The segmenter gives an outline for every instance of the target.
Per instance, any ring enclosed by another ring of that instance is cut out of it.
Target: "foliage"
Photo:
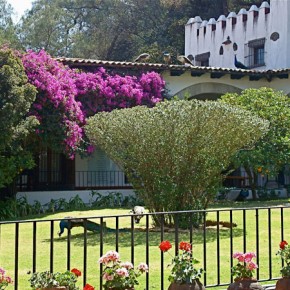
[[[184,242],[183,241],[179,243],[179,250],[181,250],[181,254],[176,255],[172,260],[172,266],[171,273],[168,279],[171,282],[182,284],[191,284],[194,280],[198,280],[201,276],[203,272],[203,268],[197,269],[193,266],[200,262],[192,256],[192,247],[190,243]],[[167,252],[172,246],[170,242],[166,240],[160,243],[159,247],[162,252]]]
[[[69,290],[77,290],[80,288],[76,286],[77,278],[82,275],[81,274],[79,270],[74,268],[70,271],[51,273],[49,271],[39,272],[33,273],[29,280],[30,284],[30,287],[33,289],[44,288],[48,288],[60,286],[64,286],[68,287]]]
[[[249,181],[253,191],[257,190],[256,189],[258,174],[274,176],[287,165],[290,161],[290,100],[288,96],[281,92],[273,90],[269,88],[261,88],[259,89],[245,89],[240,95],[236,94],[226,94],[221,98],[221,102],[229,104],[249,111],[264,119],[269,120],[269,124],[270,124],[268,133],[264,135],[262,139],[258,140],[251,149],[238,152],[234,160],[236,167],[243,166],[245,169],[249,177]]]
[[[5,0],[0,0],[0,45],[10,45],[8,46],[15,49],[19,49],[21,46],[16,34],[16,27],[13,22],[13,18],[14,12],[13,7]]]
[[[188,19],[198,15],[203,19],[208,20],[213,17],[217,19],[221,14],[228,15],[231,10],[237,12],[242,8],[249,9],[252,4],[260,5],[264,0],[163,0],[158,1],[146,0],[109,0],[105,1],[77,0],[72,1],[64,0],[52,0],[48,2],[44,0],[33,1],[32,9],[26,13],[19,24],[17,30],[19,39],[25,48],[39,51],[43,48],[54,56],[78,57],[82,58],[132,61],[140,52],[148,52],[152,55],[150,62],[162,61],[162,52],[166,50],[175,55],[184,51],[184,26]]]
[[[252,278],[253,276],[254,270],[258,268],[257,263],[253,262],[253,258],[255,258],[256,254],[252,252],[240,253],[242,252],[237,252],[233,254],[233,258],[237,258],[238,262],[235,266],[232,267],[232,276],[237,277],[234,279],[248,278]]]
[[[236,151],[258,139],[267,129],[268,123],[243,110],[238,109],[216,102],[203,102],[195,100],[189,101],[180,100],[160,102],[153,108],[147,108],[143,106],[135,107],[131,109],[115,110],[110,113],[100,113],[88,119],[88,123],[86,127],[86,132],[91,141],[102,148],[114,161],[124,169],[134,188],[150,212],[157,212],[193,209],[204,209],[215,196],[222,179],[221,173],[228,165],[233,155]],[[169,226],[172,222],[172,217],[168,216],[165,221]]]
[[[109,75],[104,69],[100,69],[93,73],[87,73],[74,70],[63,65],[55,60],[43,50],[38,53],[30,51],[23,55],[22,60],[28,77],[30,82],[37,87],[38,91],[37,97],[29,114],[36,116],[40,123],[37,132],[38,136],[43,144],[52,147],[56,150],[65,152],[70,158],[74,158],[76,151],[82,149],[91,151],[91,147],[86,143],[83,128],[85,122],[85,118],[101,111],[110,111],[117,108],[124,108],[142,105],[153,106],[163,98],[162,94],[165,84],[160,75],[154,72],[143,73],[140,77],[129,76]]]
[[[136,205],[143,205],[144,203],[143,201],[134,195],[125,196],[124,197],[122,193],[118,192],[109,192],[109,193],[105,195],[93,190],[91,193],[90,204],[91,207],[98,208],[104,208],[125,207],[132,207]]]
[[[6,270],[4,268],[0,267],[0,290],[2,290],[6,288],[9,284],[13,284],[13,281],[12,281],[11,277],[6,274]]]
[[[27,151],[24,145],[28,135],[32,132],[37,124],[36,118],[27,115],[31,105],[35,99],[36,91],[34,87],[28,83],[28,80],[21,61],[13,51],[7,48],[2,48],[0,52],[0,122],[2,127],[0,141],[0,188],[12,182],[17,174],[26,168],[30,168],[34,165],[31,153]]]
[[[141,263],[137,266],[137,270],[134,270],[133,264],[129,262],[121,262],[118,252],[113,251],[109,251],[99,259],[99,263],[105,265],[105,268],[103,272],[103,279],[106,281],[103,285],[105,289],[115,289],[124,290],[134,288],[134,286],[139,284],[137,278],[143,273],[148,272],[148,267],[145,263]]]
[[[283,241],[280,242],[279,249],[277,253],[275,254],[279,255],[284,262],[285,263],[282,267],[280,271],[280,272],[282,275],[282,277],[285,277],[290,278],[290,248],[288,244],[288,242],[283,240]]]

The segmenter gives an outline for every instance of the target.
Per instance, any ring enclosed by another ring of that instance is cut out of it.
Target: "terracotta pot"
[[[197,281],[194,281],[190,284],[185,284],[171,283],[168,289],[169,290],[205,290],[205,288],[199,280],[195,280]]]
[[[238,279],[233,283],[228,286],[227,290],[263,290],[263,289],[262,285],[259,284],[256,279],[244,278],[240,279]]]
[[[290,288],[290,277],[284,277],[280,279],[276,282],[276,290],[289,290]]]

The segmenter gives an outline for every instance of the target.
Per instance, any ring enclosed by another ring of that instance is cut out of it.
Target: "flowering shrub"
[[[103,279],[106,281],[103,285],[105,289],[118,288],[116,289],[122,290],[134,288],[134,285],[138,285],[139,283],[137,279],[141,274],[148,271],[148,266],[144,263],[140,263],[137,268],[136,272],[132,263],[128,262],[121,262],[118,252],[114,251],[109,251],[99,259],[99,263],[105,265],[105,268],[103,272]]]
[[[198,280],[201,276],[203,272],[203,268],[197,269],[193,266],[200,262],[194,258],[193,259],[192,252],[192,247],[190,243],[185,242],[181,241],[179,245],[179,249],[182,253],[172,258],[172,264],[173,266],[171,270],[171,274],[168,279],[171,283],[172,282],[180,284],[191,283],[195,280]],[[166,240],[160,243],[159,247],[162,252],[167,252],[172,246],[170,242]]]
[[[10,279],[12,278],[6,275],[6,270],[4,268],[0,267],[0,290],[5,289],[8,285],[13,283],[12,279]]]
[[[238,263],[233,267],[232,268],[232,276],[236,276],[235,280],[236,279],[247,278],[252,278],[253,276],[254,270],[258,268],[257,264],[251,260],[256,257],[256,254],[252,252],[248,252],[244,253],[237,252],[233,254],[233,258],[237,259]]]
[[[279,247],[279,251],[278,249],[277,255],[280,255],[281,259],[284,260],[285,264],[284,265],[281,269],[280,272],[282,275],[282,277],[286,277],[290,278],[290,248],[287,242],[288,241],[281,241]]]
[[[30,285],[32,289],[44,288],[48,288],[60,286],[64,286],[68,287],[69,290],[79,290],[79,287],[76,286],[77,278],[82,275],[81,274],[81,270],[80,272],[79,270],[75,268],[70,271],[51,273],[49,271],[39,272],[33,273],[30,279],[29,278]]]
[[[40,123],[37,133],[46,144],[56,144],[62,148],[72,159],[77,150],[82,147],[86,147],[84,132],[85,118],[101,111],[111,111],[118,108],[128,108],[139,105],[153,106],[162,99],[162,93],[164,89],[165,83],[159,74],[152,72],[144,74],[140,77],[128,76],[110,75],[102,68],[93,73],[80,72],[63,65],[55,60],[43,50],[39,52],[30,51],[22,56],[22,61],[30,83],[34,85],[38,91],[37,97],[29,114],[36,116]]]

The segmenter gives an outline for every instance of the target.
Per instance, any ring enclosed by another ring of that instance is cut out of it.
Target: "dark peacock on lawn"
[[[108,228],[107,228],[105,223],[104,222],[102,226],[99,224],[86,219],[69,217],[66,217],[59,222],[59,226],[60,230],[58,233],[59,237],[63,234],[65,229],[70,230],[75,227],[83,227],[92,232],[100,232],[101,230],[104,232],[116,232],[116,229]],[[131,231],[128,229],[118,229],[119,232],[126,232]]]

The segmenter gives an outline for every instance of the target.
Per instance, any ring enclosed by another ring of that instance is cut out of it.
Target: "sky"
[[[19,22],[18,21],[24,13],[24,11],[31,8],[31,3],[34,1],[32,0],[6,0],[7,2],[7,3],[11,4],[17,14],[14,20],[15,22]]]

